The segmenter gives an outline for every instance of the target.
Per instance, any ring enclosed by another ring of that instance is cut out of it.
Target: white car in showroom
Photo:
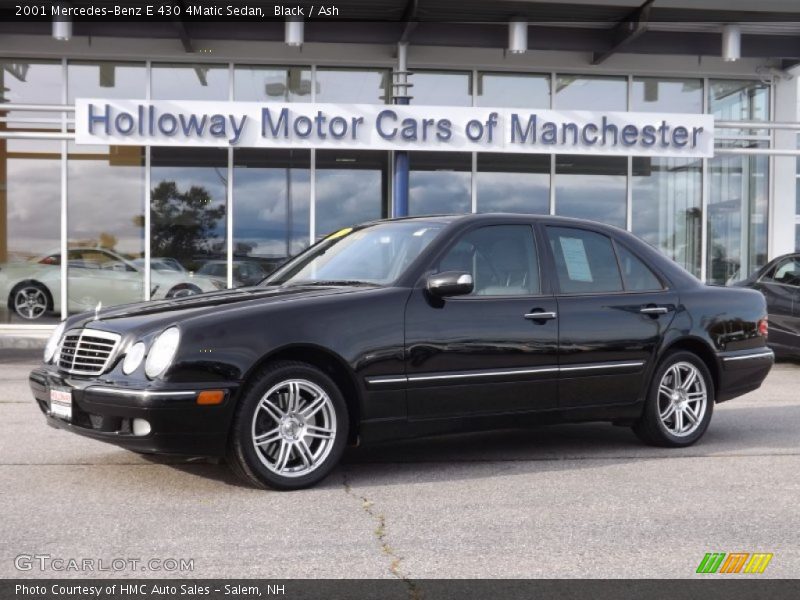
[[[87,247],[68,249],[68,311],[72,313],[94,309],[99,301],[106,307],[142,300],[144,276],[143,268],[108,249]],[[61,272],[61,252],[53,252],[26,262],[7,263],[0,266],[0,298],[6,298],[9,310],[26,321],[34,321],[49,312],[59,313],[61,309],[60,276]],[[221,278],[201,276],[188,272],[155,269],[151,269],[151,299],[161,299],[185,296],[224,289],[227,283]]]

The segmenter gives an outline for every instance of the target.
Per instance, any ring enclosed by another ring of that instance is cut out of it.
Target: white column
[[[772,160],[772,184],[770,192],[769,231],[769,259],[795,250],[796,187],[796,156],[775,156]],[[772,120],[782,122],[795,122],[800,120],[798,112],[798,85],[800,81],[800,66],[791,70],[792,79],[776,79],[775,90],[775,109]],[[774,130],[774,148],[796,148],[798,132],[789,130]]]

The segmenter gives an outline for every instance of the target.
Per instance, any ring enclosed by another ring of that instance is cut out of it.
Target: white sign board
[[[76,143],[81,144],[223,147],[301,148],[370,150],[477,151],[485,152],[677,157],[711,157],[713,153],[714,122],[712,115],[698,114],[616,112],[398,105],[184,101],[158,101],[78,99],[76,103]]]

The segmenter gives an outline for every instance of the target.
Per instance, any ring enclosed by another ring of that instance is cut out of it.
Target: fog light
[[[198,405],[216,405],[221,404],[224,398],[224,391],[220,390],[207,390],[199,393],[196,401]]]
[[[146,419],[134,418],[132,426],[134,436],[144,436],[148,435],[151,431],[151,425]]]

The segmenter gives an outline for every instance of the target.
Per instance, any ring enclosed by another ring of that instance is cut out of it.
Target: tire
[[[280,361],[269,365],[255,376],[243,389],[233,422],[226,459],[232,471],[249,484],[261,488],[292,490],[310,487],[325,478],[340,460],[348,438],[348,413],[345,401],[338,387],[324,372],[306,363],[291,361]]]
[[[644,442],[651,445],[663,447],[687,447],[698,441],[707,429],[713,413],[715,393],[713,379],[705,363],[696,355],[687,351],[674,351],[664,357],[655,372],[651,381],[642,416],[633,426],[634,433]],[[687,388],[686,382],[692,376]]]
[[[194,295],[202,293],[201,289],[195,285],[191,284],[178,284],[169,290],[165,296],[167,299],[183,297]]]
[[[46,314],[53,306],[52,296],[47,288],[41,283],[34,281],[30,281],[16,285],[9,295],[8,304],[9,308],[19,317],[27,321],[32,321],[37,320]]]

